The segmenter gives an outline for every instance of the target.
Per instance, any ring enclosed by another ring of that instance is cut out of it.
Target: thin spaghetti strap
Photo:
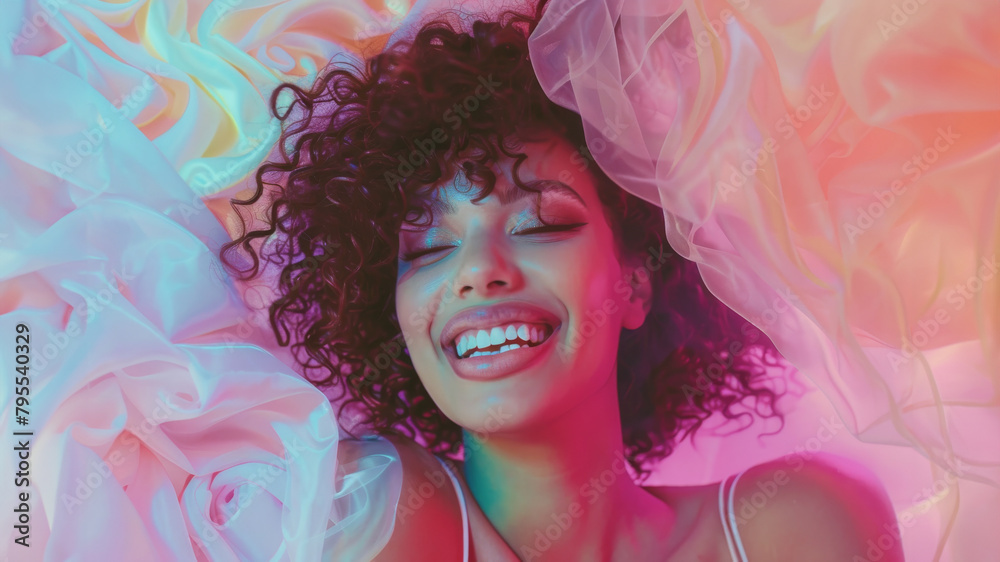
[[[459,481],[447,464],[439,457],[435,456],[445,469],[454,486],[459,500],[461,510],[463,529],[463,562],[469,562],[469,522],[465,497]]]
[[[731,557],[734,562],[748,562],[747,556],[740,538],[734,508],[735,489],[740,478],[746,470],[740,472],[733,478],[728,490],[728,497],[724,504],[724,497],[726,497],[726,484],[728,479],[724,479],[720,484],[719,499],[719,507],[727,542]]]
[[[740,562],[734,549],[733,539],[729,529],[729,523],[726,516],[725,501],[725,489],[728,478],[724,478],[720,483],[719,490],[719,512],[728,548],[733,562]]]

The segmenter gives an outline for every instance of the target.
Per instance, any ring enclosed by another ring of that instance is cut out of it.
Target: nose
[[[474,237],[467,239],[462,249],[462,255],[454,284],[460,298],[467,298],[476,292],[483,298],[518,290],[523,283],[523,276],[510,246],[502,234],[484,231]]]

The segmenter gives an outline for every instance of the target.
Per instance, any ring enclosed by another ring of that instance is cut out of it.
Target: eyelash
[[[529,228],[516,233],[516,235],[525,235],[550,232],[572,231],[580,228],[589,223],[573,223],[569,224],[560,224]],[[420,257],[453,247],[454,246],[439,246],[405,253],[399,259],[404,262],[410,262]]]

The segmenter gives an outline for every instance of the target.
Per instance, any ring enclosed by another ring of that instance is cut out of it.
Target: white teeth
[[[476,346],[476,336],[471,334],[467,334],[462,337],[460,344],[457,346],[458,350],[458,355],[461,356],[465,354],[469,349]]]
[[[457,337],[455,341],[456,352],[459,357],[465,357],[469,350],[473,351],[468,357],[473,357],[481,355],[493,355],[539,343],[545,338],[546,329],[525,324],[516,325],[511,324],[504,326],[498,326],[488,329],[469,330]],[[485,352],[487,348],[501,346],[500,348]]]
[[[506,341],[505,334],[503,329],[499,327],[493,327],[490,333],[491,345],[497,345],[502,344]]]
[[[491,341],[490,334],[483,330],[479,330],[477,334],[477,347],[481,348],[485,348],[491,346]]]

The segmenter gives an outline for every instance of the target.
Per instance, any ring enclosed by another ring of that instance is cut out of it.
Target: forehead
[[[599,204],[594,179],[587,170],[589,163],[576,148],[560,137],[553,136],[541,141],[522,141],[522,147],[517,151],[528,155],[518,168],[518,177],[524,183],[543,192],[542,201],[573,200],[589,208]],[[420,199],[430,202],[435,214],[455,214],[459,206],[474,199],[480,191],[460,168],[453,177],[433,186],[431,192]],[[507,158],[493,165],[492,169],[497,176],[495,187],[488,198],[482,200],[478,204],[486,204],[493,201],[501,205],[510,205],[528,198],[532,201],[538,196],[534,193],[520,188],[513,181],[514,159]]]

